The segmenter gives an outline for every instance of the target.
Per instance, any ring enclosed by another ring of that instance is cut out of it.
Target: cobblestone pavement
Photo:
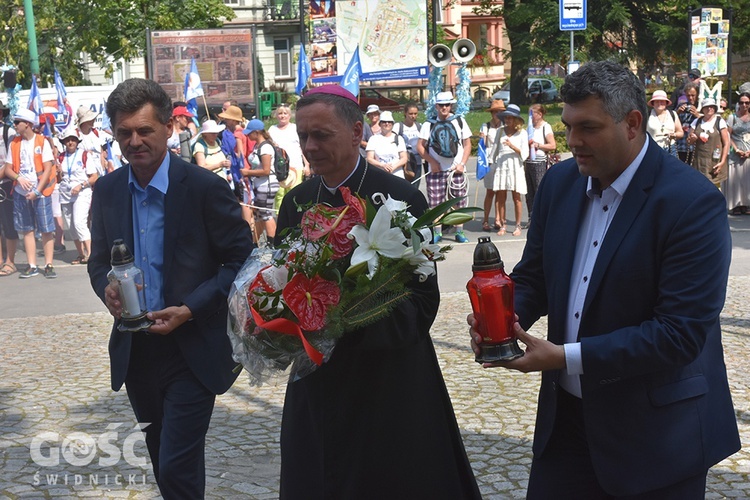
[[[106,313],[0,320],[0,498],[54,498],[91,497],[148,499],[160,497],[150,471],[137,465],[147,455],[139,433],[133,431],[133,417],[125,392],[113,393],[110,389],[106,346],[110,321]],[[470,459],[485,499],[523,498],[527,482],[539,376],[483,369],[475,363],[468,347],[465,320],[469,305],[465,293],[445,293],[433,336]],[[238,498],[269,499],[278,497],[279,447],[279,428],[284,392],[283,384],[252,389],[243,375],[228,393],[218,398],[207,442],[207,495],[211,498]],[[749,381],[750,311],[748,277],[732,277],[723,319],[726,360],[743,442],[750,445]],[[746,448],[713,468],[709,476],[707,498],[750,498],[750,458]],[[546,326],[542,321],[531,330],[541,336]]]

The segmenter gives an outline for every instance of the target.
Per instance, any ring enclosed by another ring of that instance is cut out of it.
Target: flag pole
[[[205,108],[206,110],[206,114],[208,119],[212,119],[211,118],[205,95],[205,94],[206,93],[202,94],[203,99]]]

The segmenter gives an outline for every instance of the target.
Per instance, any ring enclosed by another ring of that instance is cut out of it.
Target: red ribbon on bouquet
[[[253,318],[257,326],[265,329],[283,334],[295,336],[301,340],[304,349],[310,359],[318,366],[322,365],[323,361],[323,354],[320,352],[308,342],[298,324],[290,320],[283,318],[277,318],[266,322],[257,311],[252,306],[250,308]]]

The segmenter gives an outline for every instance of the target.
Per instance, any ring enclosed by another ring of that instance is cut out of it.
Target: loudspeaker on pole
[[[452,55],[449,47],[443,44],[434,44],[430,49],[428,55],[428,59],[431,65],[438,67],[446,67],[451,63],[451,59]]]
[[[452,53],[457,62],[462,63],[466,63],[475,57],[476,53],[476,45],[469,39],[465,38],[461,38],[454,43]]]

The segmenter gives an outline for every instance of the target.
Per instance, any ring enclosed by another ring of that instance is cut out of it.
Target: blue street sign
[[[585,30],[587,26],[587,4],[586,0],[559,0],[559,8],[560,30],[564,31]]]

